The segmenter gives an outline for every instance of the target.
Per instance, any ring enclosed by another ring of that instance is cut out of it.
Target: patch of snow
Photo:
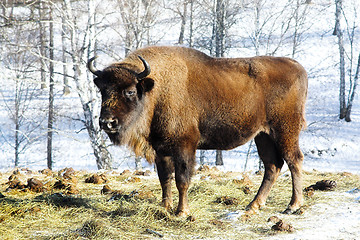
[[[341,201],[330,201],[326,203],[320,203],[316,204],[307,210],[304,216],[294,217],[294,220],[287,220],[295,227],[295,232],[287,234],[278,234],[267,239],[291,240],[293,239],[310,240],[317,239],[321,240],[340,239],[360,239],[360,202],[354,202],[352,197],[346,196],[344,193]]]
[[[246,211],[239,210],[238,211],[232,212],[230,212],[226,213],[224,217],[223,218],[224,220],[231,221],[235,221],[239,220],[239,219],[245,212]]]

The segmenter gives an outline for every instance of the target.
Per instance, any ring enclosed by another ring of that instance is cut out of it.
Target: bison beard
[[[187,192],[194,170],[196,149],[215,149],[226,150],[239,146],[254,138],[259,155],[265,166],[264,178],[257,194],[247,208],[248,212],[253,212],[265,205],[265,201],[285,161],[291,170],[293,191],[291,201],[284,213],[290,213],[298,209],[303,202],[302,193],[301,178],[303,155],[299,147],[299,133],[305,125],[304,111],[307,92],[307,74],[300,64],[290,58],[262,57],[229,59],[223,58],[212,58],[194,49],[179,47],[148,47],[134,52],[120,62],[112,65],[101,71],[93,68],[91,58],[88,63],[88,68],[97,77],[93,80],[101,92],[103,104],[101,111],[100,122],[114,144],[129,146],[137,155],[145,157],[149,162],[155,162],[162,189],[162,203],[166,209],[172,209],[171,182],[173,173],[175,173],[176,186],[179,192],[179,201],[176,212],[178,216],[188,215],[190,211],[187,198]],[[107,104],[111,98],[116,98],[115,104]]]
[[[148,135],[148,130],[144,121],[141,125],[139,120],[144,120],[147,118],[144,116],[140,116],[143,114],[141,113],[131,113],[133,115],[128,124],[123,125],[120,129],[114,132],[106,132],[112,142],[116,145],[124,145],[129,147],[135,154],[137,156],[145,157],[149,163],[153,163],[155,160],[155,153],[153,148],[149,144],[149,142],[144,136]]]

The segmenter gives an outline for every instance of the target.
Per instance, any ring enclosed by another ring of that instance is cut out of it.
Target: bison
[[[155,162],[162,189],[162,205],[168,209],[172,209],[171,182],[174,171],[179,198],[176,214],[183,217],[190,213],[187,194],[191,178],[194,172],[196,149],[207,149],[228,150],[243,144],[254,138],[259,155],[265,167],[263,181],[254,199],[247,207],[248,212],[253,212],[264,205],[271,188],[276,180],[285,161],[290,169],[292,177],[292,198],[285,212],[290,213],[298,209],[303,202],[301,181],[303,155],[299,147],[299,134],[306,124],[304,115],[307,92],[307,73],[299,63],[289,58],[265,56],[246,58],[213,58],[199,51],[184,47],[153,46],[134,51],[120,62],[111,65],[102,70],[96,70],[93,66],[94,57],[88,61],[87,67],[95,75],[94,82],[100,91],[102,98],[102,106],[99,121],[100,126],[107,134],[114,144],[128,146],[139,156],[143,156],[150,162]]]

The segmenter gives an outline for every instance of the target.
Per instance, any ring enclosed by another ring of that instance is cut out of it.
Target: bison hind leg
[[[252,213],[260,208],[265,205],[266,200],[273,185],[278,177],[284,162],[282,157],[273,138],[266,133],[262,132],[255,137],[255,141],[257,148],[259,156],[264,164],[265,170],[264,176],[260,187],[257,194],[254,199],[246,208],[248,213]]]
[[[288,214],[292,213],[299,209],[302,205],[303,203],[302,182],[302,169],[303,155],[299,147],[298,147],[294,150],[284,155],[284,158],[288,166],[291,173],[292,179],[292,197],[290,202],[287,208],[283,213]]]
[[[283,158],[287,164],[291,173],[292,181],[292,195],[291,200],[287,208],[284,213],[288,214],[294,212],[300,208],[303,202],[302,185],[302,165],[304,156],[300,149],[299,142],[299,134],[301,130],[301,125],[291,125],[283,124],[278,128],[276,141],[280,151]]]

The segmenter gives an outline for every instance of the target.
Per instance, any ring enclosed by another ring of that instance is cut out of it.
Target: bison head
[[[100,126],[108,135],[114,144],[122,144],[122,139],[124,134],[137,120],[139,118],[144,107],[144,95],[152,89],[154,85],[154,81],[147,77],[150,73],[150,65],[140,56],[138,56],[142,63],[144,68],[142,72],[134,70],[134,69],[138,68],[124,63],[114,64],[101,71],[95,69],[92,63],[95,58],[90,59],[87,65],[88,69],[95,75],[94,82],[100,91],[102,98],[102,103],[99,121]]]

